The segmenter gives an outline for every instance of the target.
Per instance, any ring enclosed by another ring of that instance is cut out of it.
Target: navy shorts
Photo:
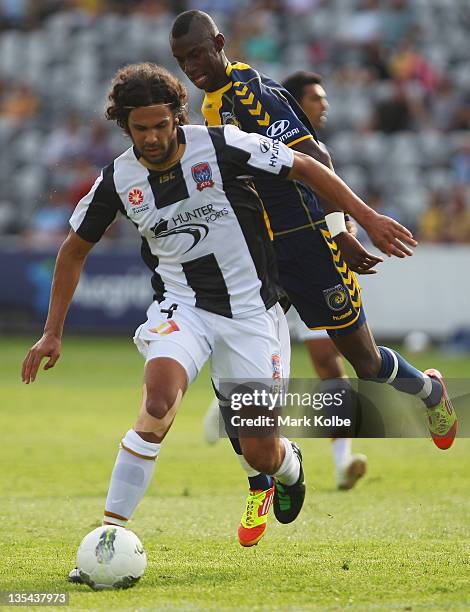
[[[280,284],[308,328],[313,329],[326,329],[331,337],[348,334],[362,326],[366,320],[361,301],[360,288],[355,275],[347,266],[335,242],[331,238],[325,222],[316,222],[315,229],[307,228],[275,238],[273,243],[277,258]]]

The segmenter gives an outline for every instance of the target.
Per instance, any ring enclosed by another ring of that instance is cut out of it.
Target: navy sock
[[[249,484],[249,488],[255,490],[266,490],[272,487],[273,481],[272,477],[268,475],[260,473],[256,476],[248,477]]]
[[[410,364],[398,353],[387,347],[380,346],[379,349],[382,359],[382,364],[378,376],[378,382],[385,382],[390,384],[396,389],[405,393],[419,396],[428,408],[437,405],[441,399],[442,391],[442,386],[437,380],[426,376]]]

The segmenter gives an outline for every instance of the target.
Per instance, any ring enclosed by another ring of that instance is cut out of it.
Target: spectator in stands
[[[442,131],[446,132],[452,129],[455,121],[456,116],[460,107],[460,102],[459,97],[455,89],[455,86],[450,75],[445,75],[440,79],[436,90],[430,100],[430,118],[432,126]]]
[[[451,165],[455,179],[458,185],[470,187],[470,135],[465,135],[457,149],[451,160]]]
[[[15,124],[23,123],[35,115],[39,108],[39,99],[29,84],[25,83],[12,83],[8,84],[4,83],[3,96],[0,102],[0,117],[3,117]]]
[[[405,39],[392,57],[390,66],[392,77],[405,82],[412,81],[418,83],[422,90],[428,94],[435,91],[438,81],[438,76],[437,72],[430,62],[417,48],[412,39]]]
[[[0,29],[15,28],[19,28],[25,25],[27,19],[29,4],[28,0],[0,0]]]
[[[401,41],[416,33],[418,26],[418,22],[416,13],[409,0],[389,0],[388,5],[383,13],[383,18],[381,24],[381,37],[383,42],[387,47],[392,49],[399,45]]]
[[[263,9],[256,7],[244,15],[239,17],[235,31],[235,38],[238,43],[238,47],[242,58],[251,63],[276,63],[280,60],[278,41],[276,34],[275,25],[272,15]]]
[[[67,181],[64,186],[65,190],[66,201],[72,203],[77,202],[88,193],[99,174],[100,168],[91,163],[87,155],[84,154],[70,161],[67,171]],[[113,160],[108,158],[106,165]]]
[[[470,91],[466,91],[465,94],[460,97],[460,102],[453,119],[451,128],[454,130],[470,130]]]
[[[118,152],[113,150],[109,139],[108,132],[103,121],[94,121],[91,126],[91,130],[84,147],[84,157],[94,166],[99,169],[110,163],[114,158]]]
[[[365,67],[370,71],[372,80],[386,80],[390,79],[390,72],[387,55],[386,55],[384,46],[378,41],[374,41],[366,45],[365,45],[363,49],[361,65]]]
[[[417,239],[421,242],[437,242],[442,241],[443,237],[442,233],[444,224],[446,220],[445,199],[445,195],[439,190],[432,190],[429,195],[429,201],[428,208],[419,216],[417,231]]]
[[[372,118],[371,128],[389,134],[402,131],[415,129],[417,123],[422,116],[424,112],[418,101],[412,97],[404,82],[395,78],[390,84],[388,90],[382,98],[377,101]]]
[[[44,146],[44,160],[47,166],[52,167],[66,164],[71,160],[85,153],[87,141],[86,131],[81,122],[77,114],[71,113],[66,117],[65,121],[52,131]]]
[[[446,242],[455,243],[470,243],[470,212],[469,191],[462,186],[457,186],[452,190],[452,194],[446,217],[442,230],[441,239]]]
[[[344,27],[340,32],[339,37],[342,42],[349,45],[357,46],[369,44],[380,39],[383,16],[383,11],[378,0],[362,0],[357,10],[352,13],[344,23]]]
[[[141,14],[150,19],[159,17],[163,15],[167,15],[169,11],[168,2],[165,0],[141,0],[135,4],[134,12]]]
[[[57,245],[64,240],[69,230],[69,220],[73,207],[68,199],[65,191],[59,190],[53,190],[50,195],[49,200],[46,204],[38,208],[34,213],[31,219],[29,226],[23,235],[27,242],[28,246],[32,246],[36,247],[41,246]]]

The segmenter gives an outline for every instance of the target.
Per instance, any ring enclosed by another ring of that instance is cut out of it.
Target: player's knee
[[[257,458],[253,463],[253,464],[249,462],[255,470],[261,473],[270,475],[275,473],[279,467],[279,461],[273,458],[265,457]]]
[[[151,416],[157,419],[163,419],[168,413],[174,404],[177,398],[170,398],[162,394],[156,394],[148,393],[147,396],[145,406],[147,413]]]

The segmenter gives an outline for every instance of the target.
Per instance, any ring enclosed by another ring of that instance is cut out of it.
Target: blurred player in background
[[[373,267],[382,260],[369,254],[346,229],[345,216],[323,198],[320,202],[312,191],[300,183],[288,183],[284,188],[270,180],[255,180],[255,186],[266,211],[268,229],[273,239],[282,287],[309,329],[326,329],[338,349],[353,366],[358,377],[388,383],[400,391],[419,396],[427,409],[430,433],[436,445],[444,450],[452,444],[456,431],[456,420],[441,374],[433,369],[421,372],[412,366],[398,353],[386,347],[378,347],[365,318],[358,284],[353,272],[374,273]],[[287,90],[265,75],[261,75],[247,64],[229,61],[224,52],[225,40],[210,15],[194,10],[180,14],[174,22],[170,36],[172,51],[181,68],[196,87],[205,91],[202,112],[207,125],[234,124],[248,132],[256,132],[308,155],[331,167],[329,155],[316,143],[315,131],[305,113]],[[239,529],[239,540],[242,545],[249,545],[251,532],[267,527],[263,499],[271,491],[272,479],[247,469],[250,489],[246,507]],[[412,252],[402,243],[414,244],[404,237],[394,242],[392,248],[385,248],[379,235],[365,228],[374,244],[389,256],[405,257]],[[280,522],[289,522],[291,516],[282,485],[275,483],[274,512]],[[242,453],[235,439],[231,441],[236,453]],[[347,382],[343,392],[348,395]],[[222,400],[220,407],[223,414],[224,405]]]
[[[318,376],[322,380],[331,380],[347,378],[342,357],[329,337],[326,330],[309,330],[300,318],[294,307],[289,310],[287,317],[293,332],[298,338],[304,342]],[[311,72],[299,71],[287,77],[282,83],[283,87],[293,96],[305,113],[316,132],[323,128],[327,120],[327,113],[329,106],[326,92],[323,85],[321,76]],[[333,455],[335,464],[336,482],[338,489],[345,490],[351,489],[365,473],[367,468],[367,457],[360,453],[352,454],[352,438],[333,438],[332,443]],[[346,220],[346,228],[355,235],[356,231],[355,224],[350,220]]]

